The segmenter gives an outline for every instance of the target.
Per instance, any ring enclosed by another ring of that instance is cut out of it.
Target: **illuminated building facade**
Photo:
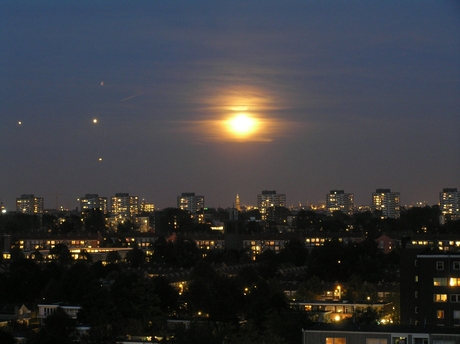
[[[440,209],[442,214],[445,219],[454,220],[460,219],[460,195],[456,188],[444,188],[442,192],[441,191],[439,195]]]
[[[148,203],[143,199],[140,204],[140,212],[142,212],[153,213],[155,210],[155,205],[152,203]]]
[[[196,193],[183,193],[179,196],[177,196],[177,208],[188,211],[193,214],[197,214],[196,213],[204,208],[204,196],[198,196],[194,194]]]
[[[383,218],[391,218],[396,219],[400,218],[400,192],[393,192],[389,189],[377,189],[376,192],[372,193],[371,212],[380,211]]]
[[[353,215],[354,209],[354,195],[351,193],[345,193],[344,190],[331,190],[329,194],[326,195],[326,211],[328,216],[332,216],[335,211],[340,211],[345,214],[349,215]]]
[[[99,197],[98,194],[86,194],[85,196],[80,198],[80,208],[82,212],[86,212],[92,210],[100,210],[103,214],[107,214],[108,210],[108,202],[107,197]]]
[[[138,196],[130,196],[129,193],[116,193],[115,196],[111,197],[111,211],[112,215],[119,217],[133,217],[138,214],[139,208],[139,200]]]
[[[278,207],[286,207],[286,194],[277,194],[275,190],[265,190],[260,194],[258,194],[257,199],[257,205],[260,213],[263,220],[267,220],[267,215],[268,209]]]
[[[33,194],[22,194],[20,198],[16,198],[16,211],[25,214],[33,215],[34,214],[41,214],[43,213],[44,205],[44,199],[40,197],[36,197],[35,198]]]
[[[241,211],[240,202],[240,198],[238,194],[236,196],[235,202],[235,206],[236,210]]]
[[[438,326],[456,326],[460,325],[460,254],[456,253],[455,254],[435,252],[422,252],[412,249],[406,249],[401,258],[401,284],[400,288],[401,296],[401,323],[407,325],[411,324],[415,326],[429,325]]]

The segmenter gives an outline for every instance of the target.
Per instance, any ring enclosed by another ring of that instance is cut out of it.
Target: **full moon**
[[[257,120],[246,115],[241,114],[229,119],[227,123],[229,131],[235,135],[242,137],[247,136],[255,132],[257,128]]]

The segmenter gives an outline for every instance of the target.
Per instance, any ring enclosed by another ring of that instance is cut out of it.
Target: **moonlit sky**
[[[89,192],[109,197],[118,192],[128,192],[155,204],[157,208],[176,206],[176,198],[183,191],[205,196],[205,205],[211,207],[231,207],[238,192],[243,205],[254,205],[261,190],[273,190],[286,194],[287,206],[323,202],[330,189],[340,189],[354,193],[356,205],[370,204],[371,194],[377,188],[390,188],[401,193],[402,204],[426,201],[431,205],[438,203],[439,193],[445,187],[460,187],[460,6],[458,1],[352,1],[261,0],[249,1],[38,1],[3,0],[0,8],[0,198],[9,210],[14,210],[15,198],[25,193],[45,198],[45,207],[78,207],[77,199]],[[225,121],[241,112],[259,121],[258,130],[245,138],[234,138],[224,125]]]

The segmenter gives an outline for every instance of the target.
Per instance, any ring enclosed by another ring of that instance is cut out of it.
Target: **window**
[[[387,344],[387,340],[386,339],[372,338],[366,338],[366,344]]]
[[[437,319],[444,319],[444,310],[437,310],[437,314],[436,312],[437,316],[436,314]]]
[[[414,297],[417,298],[418,298],[418,291],[415,291]]]
[[[460,286],[460,278],[450,278],[449,283],[450,286]]]
[[[433,278],[433,285],[436,286],[447,286],[447,278]]]
[[[413,341],[414,344],[428,344],[428,338],[414,338]]]
[[[460,261],[454,261],[453,264],[453,270],[460,270]]]
[[[344,338],[326,338],[326,344],[346,344],[346,339]]]
[[[447,300],[447,294],[434,294],[434,302],[446,302]]]
[[[433,344],[455,344],[455,341],[451,340],[433,340]]]
[[[437,261],[436,264],[436,269],[439,270],[444,270],[444,262],[442,261]]]
[[[414,266],[418,266],[418,260],[415,260],[414,262]]]
[[[416,275],[415,278],[415,282],[418,282],[418,275]]]
[[[456,303],[460,302],[460,294],[451,294],[450,297],[450,301],[454,303]]]
[[[414,309],[414,313],[417,314],[418,314],[418,307],[415,307]]]

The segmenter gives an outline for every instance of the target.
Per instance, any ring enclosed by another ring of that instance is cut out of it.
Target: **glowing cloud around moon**
[[[183,133],[189,133],[193,135],[196,142],[204,141],[219,142],[271,142],[276,139],[287,135],[293,132],[292,123],[279,116],[286,107],[284,103],[270,92],[260,88],[239,86],[222,89],[216,89],[209,93],[205,92],[206,96],[196,97],[200,114],[199,119],[178,122],[177,130]]]
[[[238,114],[238,115],[227,120],[228,129],[230,133],[240,137],[244,137],[249,135],[253,133],[257,130],[258,124],[257,119],[248,116],[244,114]]]

